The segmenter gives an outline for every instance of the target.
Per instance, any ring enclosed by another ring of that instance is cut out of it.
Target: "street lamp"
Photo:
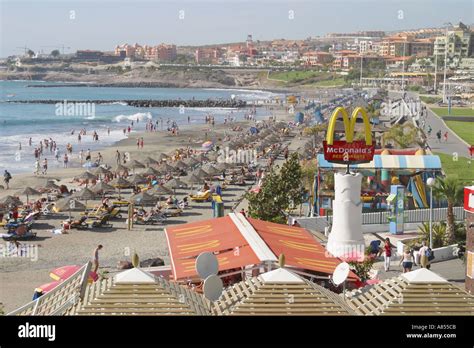
[[[430,238],[429,243],[431,249],[433,248],[432,235],[432,230],[433,210],[433,187],[435,184],[436,179],[431,177],[426,180],[426,184],[430,187],[430,207],[429,226],[429,234]]]

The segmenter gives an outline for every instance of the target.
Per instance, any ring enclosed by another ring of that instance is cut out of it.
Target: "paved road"
[[[469,157],[469,151],[467,145],[456,136],[452,130],[447,127],[440,117],[439,117],[429,109],[427,115],[425,122],[425,130],[427,130],[430,125],[432,129],[431,136],[428,137],[428,144],[433,152],[439,152],[451,155],[456,153],[460,156]],[[440,129],[443,136],[447,130],[448,134],[448,140],[446,143],[442,138],[440,143],[437,139],[436,134]],[[401,93],[397,92],[389,92],[389,98],[397,99],[401,97]],[[406,92],[406,98],[417,99],[418,95],[412,92]],[[468,126],[471,124],[467,123],[465,124]]]

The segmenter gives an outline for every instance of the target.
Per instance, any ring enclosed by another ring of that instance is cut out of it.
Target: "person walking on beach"
[[[59,150],[57,147],[54,154],[57,161],[59,161]]]
[[[68,156],[66,152],[64,155],[63,161],[64,165],[64,168],[68,168]]]
[[[84,157],[84,155],[82,148],[79,154],[79,157],[81,166],[82,166]]]
[[[140,147],[140,140],[141,139],[137,138],[137,142],[136,142],[138,150]]]
[[[116,149],[116,153],[115,156],[117,165],[119,165],[121,162],[121,154],[118,149],[117,151]]]
[[[440,129],[436,134],[438,141],[439,142],[441,142],[441,139],[442,133]]]
[[[97,273],[97,271],[99,267],[99,252],[103,247],[102,245],[98,245],[94,251],[93,258],[92,260],[93,264],[92,272]]]
[[[31,148],[32,144],[32,139],[30,136],[29,141],[29,145]]]
[[[444,140],[447,144],[448,138],[448,134],[447,130],[444,134]]]
[[[143,136],[140,140],[140,146],[143,150],[144,145],[144,141]]]
[[[38,159],[36,159],[35,164],[35,169],[34,173],[35,175],[39,175],[40,171],[40,163]]]
[[[43,169],[42,173],[43,175],[47,174],[48,164],[47,158],[44,158],[43,163]]]
[[[390,240],[388,237],[385,239],[384,246],[384,268],[387,273],[390,270],[391,252],[392,254]]]
[[[91,159],[91,154],[90,149],[88,149],[86,155],[86,161],[90,161]]]
[[[6,170],[4,172],[4,181],[6,189],[9,189],[9,183],[12,178],[11,174]]]

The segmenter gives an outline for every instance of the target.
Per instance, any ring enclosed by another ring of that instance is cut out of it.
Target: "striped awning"
[[[420,170],[424,169],[435,170],[439,170],[442,168],[439,156],[433,155],[375,155],[373,160],[371,162],[367,163],[352,165],[349,167],[356,169],[416,169]],[[318,154],[317,159],[319,169],[338,168],[346,168],[346,165],[333,163],[326,161],[323,154]]]

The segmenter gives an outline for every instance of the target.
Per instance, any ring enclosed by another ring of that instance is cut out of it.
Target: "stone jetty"
[[[223,99],[190,100],[179,100],[181,99],[173,100],[151,100],[147,99],[123,100],[53,100],[50,99],[46,100],[8,100],[4,102],[11,103],[38,104],[51,104],[78,103],[101,104],[105,104],[120,103],[136,107],[206,107],[229,108],[243,108],[248,106],[246,101],[239,100]]]

